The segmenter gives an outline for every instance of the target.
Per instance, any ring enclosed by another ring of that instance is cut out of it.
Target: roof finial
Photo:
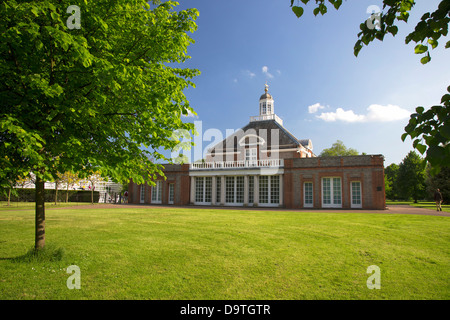
[[[269,87],[267,83],[267,82],[266,80],[265,86],[265,90],[266,94],[268,91],[268,87]]]

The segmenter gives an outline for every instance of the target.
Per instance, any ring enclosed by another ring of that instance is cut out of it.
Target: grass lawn
[[[46,233],[47,249],[39,258],[26,254],[34,245],[34,212],[30,210],[0,210],[0,299],[241,299],[285,299],[289,300],[318,299],[450,299],[450,221],[449,217],[346,212],[342,211],[328,212],[247,211],[243,210],[161,208],[155,207],[106,209],[99,205],[97,209],[58,209],[46,211]],[[81,270],[81,289],[68,290],[66,268],[76,264]],[[373,264],[380,268],[381,289],[368,290],[366,282],[370,275],[366,269]]]

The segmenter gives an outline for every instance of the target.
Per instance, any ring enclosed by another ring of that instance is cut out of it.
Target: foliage
[[[448,167],[443,168],[438,174],[432,175],[430,171],[431,167],[428,167],[426,173],[427,173],[426,177],[427,191],[431,199],[433,199],[434,192],[439,189],[443,197],[443,202],[448,204],[450,201],[450,168]]]
[[[126,177],[139,181],[145,181],[141,174],[159,171],[159,166],[149,161],[149,154],[158,160],[164,157],[155,150],[161,147],[171,149],[177,142],[169,139],[175,129],[192,129],[192,124],[183,123],[180,116],[191,110],[182,90],[193,83],[188,80],[199,73],[195,70],[170,67],[166,64],[182,62],[187,59],[186,48],[192,41],[185,33],[195,30],[196,10],[173,12],[174,2],[161,3],[157,0],[151,11],[146,1],[93,1],[80,4],[82,15],[81,29],[68,29],[66,25],[67,14],[66,10],[72,1],[41,1],[27,2],[10,0],[0,5],[1,23],[1,50],[0,71],[3,82],[0,86],[0,98],[5,106],[0,115],[1,153],[9,157],[2,159],[3,175],[13,167],[25,168],[46,180],[52,180],[56,173],[65,171],[82,172],[87,168],[101,169],[102,174],[118,179]]]
[[[385,174],[385,188],[386,198],[389,199],[397,199],[398,197],[398,187],[397,182],[399,167],[397,164],[393,163],[392,164],[385,168],[384,172]]]
[[[70,0],[45,0],[33,1],[9,0],[0,3],[0,99],[3,105],[0,112],[0,185],[26,172],[36,174],[36,191],[43,189],[42,181],[53,181],[58,172],[76,172],[85,177],[97,170],[117,181],[131,179],[139,183],[150,180],[157,174],[163,174],[160,166],[149,158],[170,160],[156,150],[173,148],[179,142],[171,138],[173,131],[180,129],[191,131],[194,124],[183,122],[181,116],[193,111],[183,92],[185,88],[195,85],[189,80],[200,73],[196,70],[178,68],[188,57],[187,48],[193,41],[186,33],[195,31],[198,12],[194,8],[175,12],[176,2],[154,0],[149,4],[144,0],[114,0],[78,1],[81,17],[80,28],[69,29],[69,20],[73,18],[66,10],[74,2]],[[43,220],[43,206],[36,205],[36,215],[40,214]]]
[[[433,106],[425,112],[425,108],[421,106],[416,108],[416,112],[410,116],[410,121],[405,128],[405,132],[401,137],[404,142],[408,135],[413,139],[413,147],[422,154],[426,153],[425,159],[433,166],[432,174],[436,174],[443,167],[450,167],[450,115],[449,111],[450,105],[450,86],[447,93],[442,96],[441,105]],[[366,21],[360,24],[360,31],[354,47],[354,53],[357,57],[362,48],[375,40],[383,41],[387,34],[394,36],[398,33],[397,22],[407,22],[415,4],[415,0],[383,0],[383,12],[375,13]],[[442,0],[435,11],[424,13],[412,32],[405,37],[405,44],[416,43],[413,53],[422,55],[420,62],[425,64],[431,61],[430,49],[436,49],[439,45],[439,40],[447,35],[450,21],[450,1]],[[323,16],[327,11],[327,1],[336,9],[340,9],[342,0],[315,0],[317,7],[312,11],[317,16],[320,12]],[[299,6],[293,6],[295,0],[291,0],[291,7],[297,17],[301,17],[305,10]],[[300,0],[304,5],[308,4],[311,0]],[[450,41],[446,41],[445,48],[450,48]]]
[[[408,154],[399,165],[398,170],[397,183],[398,185],[399,195],[401,199],[408,199],[412,198],[416,203],[418,199],[423,199],[426,197],[425,180],[425,168],[426,162],[414,151],[410,151]]]
[[[341,140],[337,140],[330,148],[323,149],[319,156],[322,157],[342,156],[346,156],[359,155],[359,152],[355,149],[346,147]]]

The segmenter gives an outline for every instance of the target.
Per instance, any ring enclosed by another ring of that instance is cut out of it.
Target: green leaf
[[[420,44],[418,44],[415,48],[415,54],[420,54],[424,53],[428,51],[428,47],[424,45]]]
[[[424,107],[420,106],[416,108],[416,112],[419,114],[422,114],[424,110]]]
[[[429,54],[428,55],[424,57],[420,60],[422,64],[426,64],[431,61],[431,58]]]
[[[304,11],[305,10],[301,7],[297,6],[293,6],[292,9],[293,13],[294,12],[297,17],[298,18],[299,18],[303,15]]]
[[[313,14],[316,16],[319,14],[320,10],[318,7],[313,10]]]
[[[414,147],[422,154],[424,154],[427,149],[427,147],[426,146],[419,143]]]

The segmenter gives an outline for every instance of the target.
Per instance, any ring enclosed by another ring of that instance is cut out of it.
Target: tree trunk
[[[93,204],[93,192],[94,190],[93,189],[94,187],[92,183],[91,184],[91,204]]]
[[[66,196],[66,204],[68,201],[68,195],[69,187],[69,183],[67,183]]]
[[[35,214],[35,249],[37,250],[42,249],[45,245],[45,196],[44,192],[45,186],[45,182],[40,178],[36,175],[36,180],[35,187],[36,185],[35,193],[36,197],[35,201],[36,205]]]
[[[10,206],[10,202],[11,188],[9,188],[8,197],[7,207],[8,206]]]

